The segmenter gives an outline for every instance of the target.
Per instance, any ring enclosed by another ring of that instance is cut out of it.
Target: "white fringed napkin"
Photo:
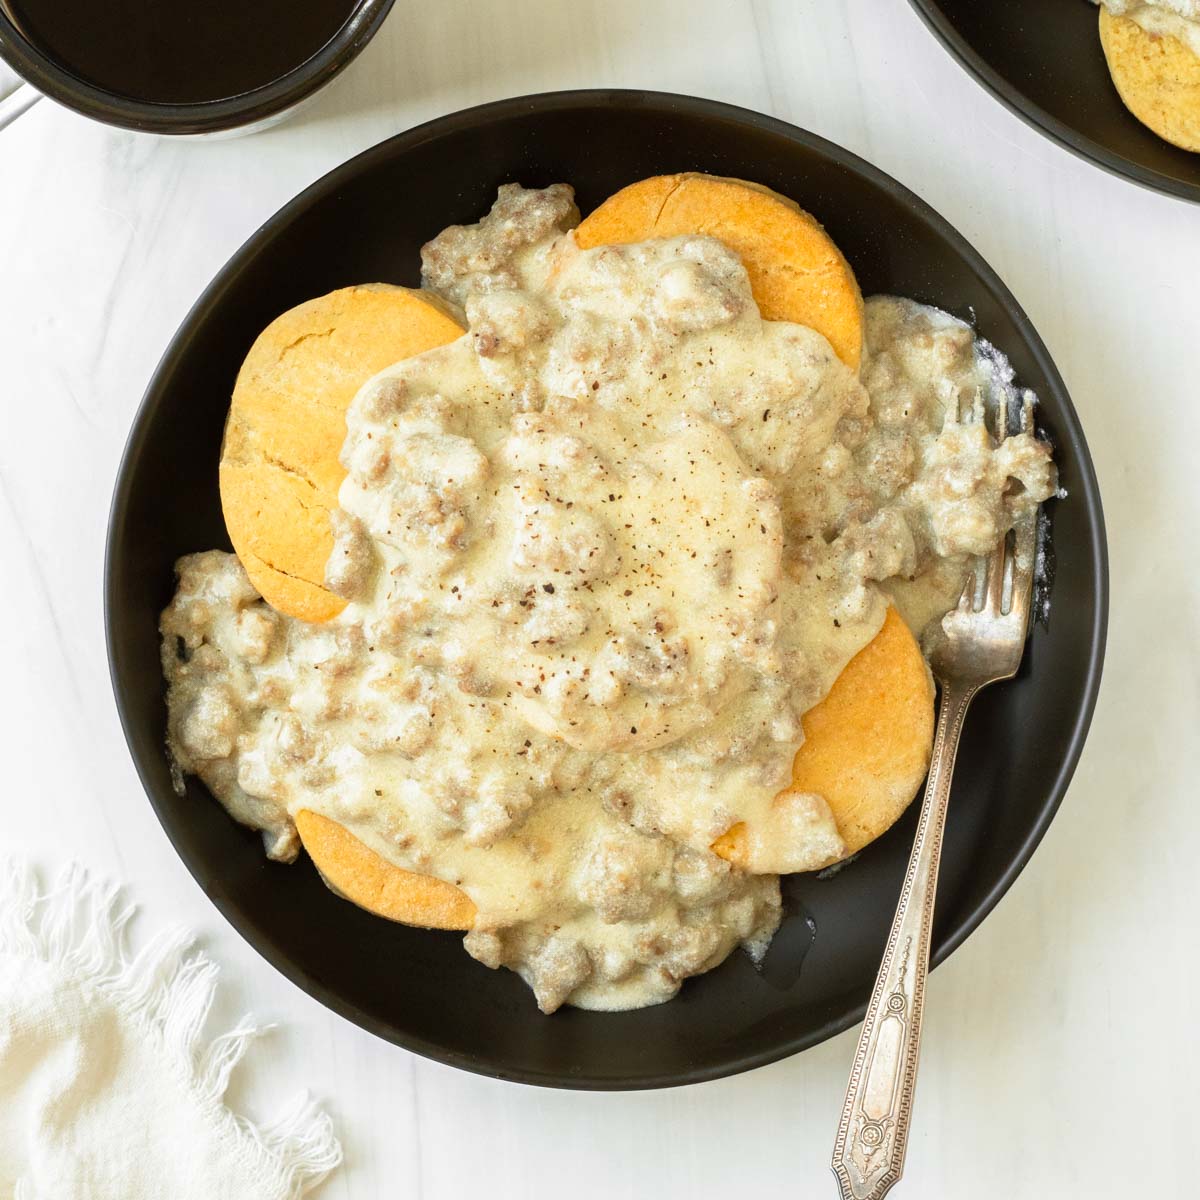
[[[117,887],[92,881],[78,866],[66,869],[51,888],[43,891],[29,866],[0,866],[0,1197],[37,1200],[298,1200],[340,1163],[341,1151],[328,1118],[304,1098],[273,1125],[257,1127],[228,1110],[223,1101],[230,1073],[259,1029],[249,1019],[205,1044],[201,1037],[217,983],[217,966],[191,947],[192,937],[183,930],[164,930],[135,954],[128,952],[125,928],[133,910],[119,902]]]

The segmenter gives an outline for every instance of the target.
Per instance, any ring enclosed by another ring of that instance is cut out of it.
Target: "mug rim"
[[[18,27],[5,4],[0,0],[0,59],[4,60],[19,76],[49,98],[82,115],[108,125],[136,131],[173,135],[212,133],[240,128],[280,115],[331,81],[360,53],[389,14],[395,0],[358,0],[343,25],[318,51],[276,79],[238,95],[215,100],[180,103],[153,102],[119,94],[82,79],[32,42]]]

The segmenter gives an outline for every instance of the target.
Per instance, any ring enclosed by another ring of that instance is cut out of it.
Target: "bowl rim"
[[[937,0],[908,0],[928,29],[967,73],[971,75],[996,99],[1025,123],[1075,155],[1113,175],[1155,192],[1195,203],[1200,203],[1200,185],[1177,180],[1125,158],[1094,139],[1080,133],[1048,112],[1030,99],[1015,85],[991,67],[966,41],[946,16]]]
[[[171,135],[190,135],[228,131],[264,122],[287,111],[330,81],[361,53],[389,13],[396,0],[358,0],[346,20],[322,48],[275,80],[235,96],[209,101],[169,103],[140,100],[92,84],[66,68],[26,37],[4,6],[0,6],[0,57],[21,77],[47,97],[87,117],[118,128]]]
[[[990,265],[939,213],[902,184],[848,150],[780,119],[710,99],[636,89],[579,89],[533,94],[482,104],[424,122],[359,153],[308,186],[257,229],[220,270],[188,312],[154,370],[138,408],[120,460],[109,515],[104,558],[104,625],[109,672],[122,730],[140,782],[170,843],[198,884],[198,860],[168,819],[167,800],[157,791],[136,748],[128,688],[114,634],[115,544],[129,506],[133,471],[165,393],[156,396],[160,380],[181,357],[193,326],[214,308],[271,233],[361,171],[432,138],[509,117],[538,112],[602,107],[677,112],[747,125],[800,143],[894,196],[935,229],[1004,305],[1062,408],[1062,423],[1076,446],[1079,502],[1085,505],[1091,518],[1091,581],[1096,600],[1082,702],[1038,816],[995,884],[935,946],[930,965],[937,966],[982,923],[1025,867],[1057,811],[1080,756],[1096,704],[1104,659],[1109,603],[1107,544],[1099,486],[1081,425],[1062,378],[1027,315]],[[607,1091],[644,1090],[704,1082],[744,1072],[796,1054],[857,1024],[864,1017],[868,997],[801,1035],[721,1063],[624,1081],[581,1073],[568,1075],[532,1069],[499,1068],[430,1040],[400,1031],[365,1014],[280,952],[269,939],[245,928],[223,896],[208,894],[214,905],[239,935],[284,976],[338,1014],[389,1042],[436,1061],[489,1077],[555,1088]]]

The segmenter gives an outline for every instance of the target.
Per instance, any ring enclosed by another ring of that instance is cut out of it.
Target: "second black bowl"
[[[1187,152],[1158,137],[1126,109],[1112,82],[1100,43],[1096,5],[1078,0],[910,0],[917,12],[959,62],[1014,113],[1076,154],[1131,181],[1173,196],[1200,202],[1200,154]]]
[[[265,860],[259,835],[235,825],[195,779],[176,796],[164,748],[165,720],[156,619],[173,592],[173,562],[182,553],[228,545],[218,496],[217,463],[229,398],[241,360],[258,332],[281,311],[331,289],[371,279],[416,284],[420,244],[451,222],[474,222],[488,209],[500,182],[573,182],[585,213],[621,186],[648,175],[693,169],[758,181],[793,197],[822,220],[852,263],[865,292],[895,292],[941,306],[967,319],[1010,356],[1020,381],[1036,390],[1069,499],[1051,504],[1058,563],[1049,625],[1035,630],[1019,679],[982,694],[964,733],[943,860],[934,953],[942,959],[977,926],[1025,864],[1057,808],[1082,746],[1099,683],[1107,609],[1105,548],[1099,496],[1082,431],[1058,373],[1020,307],[984,261],[945,221],[905,188],[846,151],[779,121],[709,101],[635,92],[581,92],[510,100],[446,117],[388,140],[323,178],[272,218],[227,265],[191,311],[156,372],[132,430],[116,486],[107,551],[106,626],[115,693],[129,746],[148,795],[175,849],[218,908],[265,957],[306,991],[365,1028],[429,1057],[490,1075],[548,1085],[613,1089],[688,1083],[740,1071],[811,1046],[861,1018],[896,902],[915,823],[915,807],[894,829],[830,879],[800,875],[784,881],[787,916],[761,973],[740,953],[662,1006],[618,1015],[569,1010],[543,1017],[516,975],[488,970],[467,956],[458,937],[392,925],[334,897],[306,859],[288,867]]]

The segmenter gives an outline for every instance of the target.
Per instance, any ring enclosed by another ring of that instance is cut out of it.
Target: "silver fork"
[[[880,1200],[900,1178],[904,1167],[917,1069],[938,869],[955,758],[965,715],[975,694],[988,684],[1014,677],[1022,659],[1029,621],[1036,550],[1036,512],[1027,516],[987,559],[980,586],[972,572],[956,609],[943,618],[929,661],[941,695],[929,772],[919,822],[900,897],[858,1043],[837,1134],[832,1165],[843,1200]],[[1009,415],[1003,399],[997,406],[997,438],[1007,437]],[[1032,432],[1032,403],[1026,399],[1021,412],[1021,429]]]

